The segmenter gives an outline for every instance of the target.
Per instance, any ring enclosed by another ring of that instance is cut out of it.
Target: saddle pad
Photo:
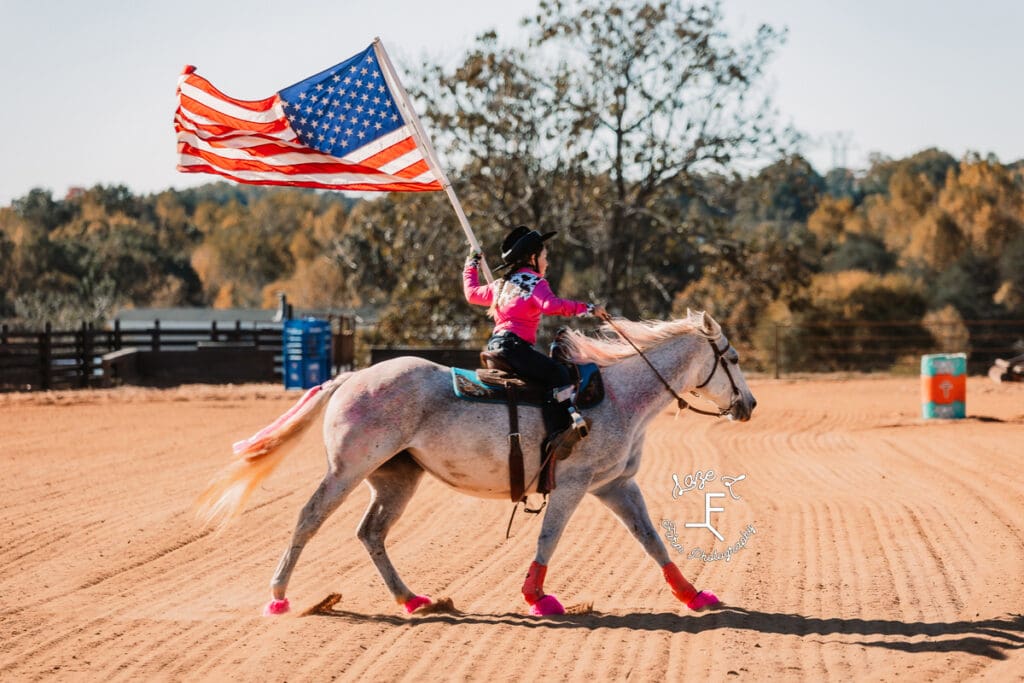
[[[460,368],[451,368],[454,393],[460,399],[478,402],[495,403],[507,403],[506,391],[504,386],[485,383],[478,376],[478,371]],[[575,404],[581,409],[590,408],[599,404],[604,398],[603,382],[598,366],[593,363],[577,365],[580,375],[580,386]],[[522,387],[521,380],[513,379],[517,384],[517,403],[539,407],[551,390],[538,385],[528,384]]]

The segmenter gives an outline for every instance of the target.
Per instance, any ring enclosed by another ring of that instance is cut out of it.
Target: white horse
[[[243,508],[247,497],[285,457],[280,447],[303,431],[327,402],[323,431],[328,460],[328,472],[301,512],[294,534],[271,581],[272,596],[263,613],[280,614],[290,609],[285,590],[303,547],[360,481],[367,481],[372,498],[357,532],[393,597],[409,614],[432,600],[412,592],[400,578],[385,550],[386,534],[406,508],[425,470],[461,493],[484,498],[509,498],[508,413],[506,406],[465,401],[454,397],[449,368],[418,358],[402,357],[337,377],[307,392],[295,406],[258,434],[235,445],[236,458],[214,479],[198,501],[200,517],[208,523],[225,523]],[[756,403],[739,368],[737,354],[710,315],[688,313],[687,319],[645,323],[620,320],[604,327],[601,339],[570,332],[566,345],[573,360],[600,364],[607,393],[605,400],[584,413],[593,420],[590,433],[558,467],[556,487],[550,494],[533,562],[521,590],[534,615],[565,613],[558,599],[542,590],[547,567],[567,522],[585,494],[592,493],[616,515],[660,567],[675,596],[695,611],[719,603],[713,593],[695,590],[670,559],[634,478],[640,465],[645,432],[650,421],[674,394],[684,408],[679,394],[698,391],[718,408],[714,414],[747,421]],[[538,454],[545,429],[539,408],[520,406],[523,453]],[[540,457],[526,457],[525,479],[536,481]]]

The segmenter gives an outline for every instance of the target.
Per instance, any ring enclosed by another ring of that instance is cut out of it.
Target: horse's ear
[[[712,326],[714,323],[713,319],[708,315],[706,311],[701,311],[700,316],[700,328],[707,336],[713,333]]]
[[[714,320],[712,316],[705,311],[701,311],[701,329],[708,337],[717,337],[721,332],[721,326]]]

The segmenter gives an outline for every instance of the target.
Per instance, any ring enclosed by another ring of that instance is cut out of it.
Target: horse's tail
[[[316,387],[311,388],[286,412],[269,425],[252,436],[233,445],[234,459],[214,477],[195,502],[196,518],[205,526],[213,525],[220,529],[240,513],[250,495],[277,467],[291,450],[281,446],[294,445],[295,439],[306,431],[332,394],[355,373],[346,372]]]

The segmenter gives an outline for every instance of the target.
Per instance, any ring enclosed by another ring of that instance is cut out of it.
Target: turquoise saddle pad
[[[484,383],[478,377],[475,369],[451,368],[454,392],[457,398],[476,402],[493,403],[507,403],[506,392],[504,387]],[[581,379],[576,404],[580,409],[593,407],[602,401],[604,397],[603,383],[598,366],[594,363],[578,365]],[[517,391],[517,399],[520,404],[540,406],[543,400],[543,392],[533,391],[533,386]]]

